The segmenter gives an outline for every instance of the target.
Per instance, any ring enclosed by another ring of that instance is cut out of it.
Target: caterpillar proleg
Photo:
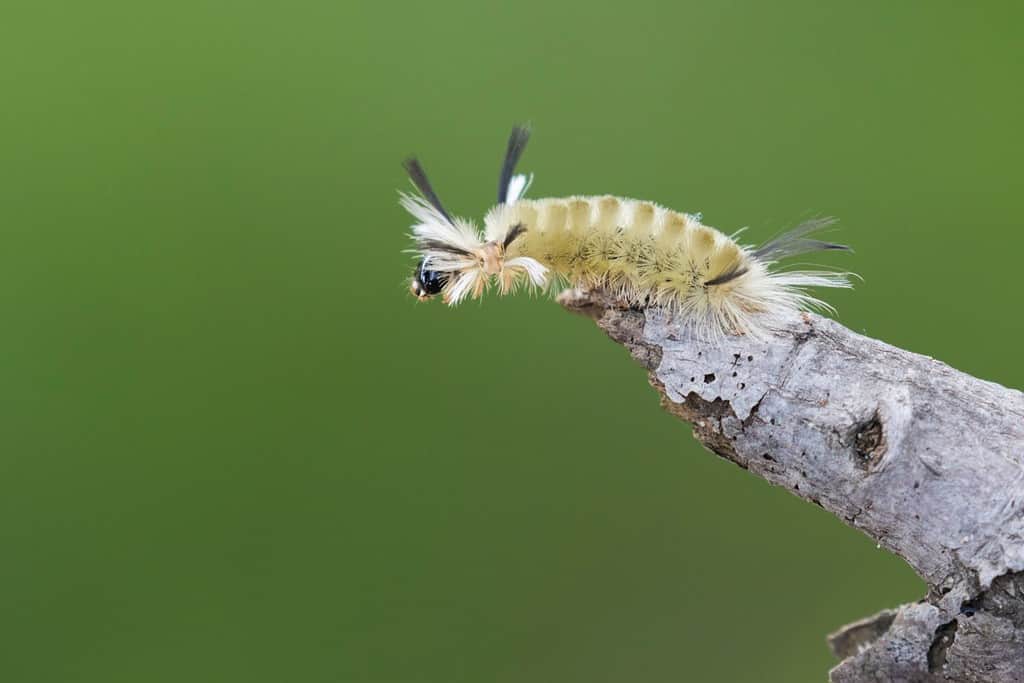
[[[536,199],[523,198],[533,176],[515,175],[514,170],[530,136],[527,128],[517,126],[511,131],[500,173],[496,205],[485,215],[482,232],[472,222],[451,215],[442,204],[417,159],[408,159],[404,165],[419,194],[401,194],[401,204],[415,219],[411,235],[419,261],[411,281],[411,292],[423,301],[439,294],[452,306],[493,288],[503,295],[524,288],[548,288],[563,285],[605,289],[629,306],[666,308],[704,335],[750,334],[759,336],[799,310],[832,308],[806,291],[809,287],[850,287],[849,274],[818,270],[777,270],[777,261],[790,256],[825,250],[849,250],[844,246],[811,237],[834,222],[831,218],[807,221],[758,247],[743,245],[715,229],[702,224],[699,216],[670,210],[655,203],[607,195]]]

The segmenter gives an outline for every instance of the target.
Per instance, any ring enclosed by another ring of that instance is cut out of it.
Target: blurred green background
[[[0,681],[343,681],[356,683],[484,681],[815,681],[833,664],[823,636],[842,623],[921,596],[924,585],[898,560],[825,513],[701,450],[681,423],[662,412],[642,370],[588,321],[568,315],[550,301],[519,297],[449,309],[416,303],[406,293],[408,219],[396,204],[405,154],[419,153],[449,208],[478,218],[490,204],[507,129],[526,119],[536,128],[521,168],[538,173],[531,196],[607,192],[656,200],[758,241],[811,215],[836,215],[856,255],[822,256],[865,277],[855,291],[827,293],[846,325],[1009,386],[1024,386],[1019,270],[1022,233],[1022,8],[1016,3],[822,2],[430,3],[311,2],[43,3],[8,0],[0,27],[0,435]]]

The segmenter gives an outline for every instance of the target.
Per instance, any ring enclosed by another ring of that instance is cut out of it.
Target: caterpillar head
[[[410,292],[422,302],[441,293],[448,304],[456,304],[468,296],[478,298],[491,282],[496,282],[502,292],[513,290],[523,275],[535,287],[546,282],[546,268],[534,259],[523,256],[506,258],[507,249],[526,229],[521,225],[510,225],[498,239],[486,240],[472,223],[450,215],[433,189],[420,163],[412,157],[403,164],[419,194],[402,194],[401,204],[417,221],[412,230],[412,236],[420,259],[410,281]],[[509,140],[498,184],[498,206],[514,202],[521,197],[529,183],[527,176],[514,175],[514,168],[525,147],[529,134],[526,128],[515,126]]]
[[[448,280],[447,274],[440,271],[431,270],[424,268],[425,262],[421,259],[415,270],[411,280],[410,289],[411,293],[420,301],[425,301],[441,293]]]

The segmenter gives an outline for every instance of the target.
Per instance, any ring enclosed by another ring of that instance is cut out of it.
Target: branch
[[[661,310],[624,308],[600,291],[568,290],[558,298],[564,307],[589,316],[646,367],[667,411],[693,424],[695,437],[709,450],[825,509],[907,561],[929,586],[927,598],[843,627],[828,640],[841,662],[830,673],[831,681],[1024,681],[1024,572],[1024,520],[1024,393],[957,372],[943,363],[857,334],[833,321],[810,314],[796,315],[790,325],[764,342],[737,335],[713,342],[696,337]]]

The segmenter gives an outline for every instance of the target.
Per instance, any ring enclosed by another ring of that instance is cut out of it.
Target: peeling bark
[[[559,298],[564,307],[589,316],[644,366],[667,411],[693,424],[695,437],[713,452],[827,510],[907,561],[930,587],[924,599],[843,627],[828,638],[834,653],[842,660],[830,673],[831,681],[1024,681],[1024,393],[966,375],[938,361],[854,333],[834,321],[803,313],[765,341],[737,335],[713,342],[696,337],[661,309],[626,309],[601,292],[569,290]]]

